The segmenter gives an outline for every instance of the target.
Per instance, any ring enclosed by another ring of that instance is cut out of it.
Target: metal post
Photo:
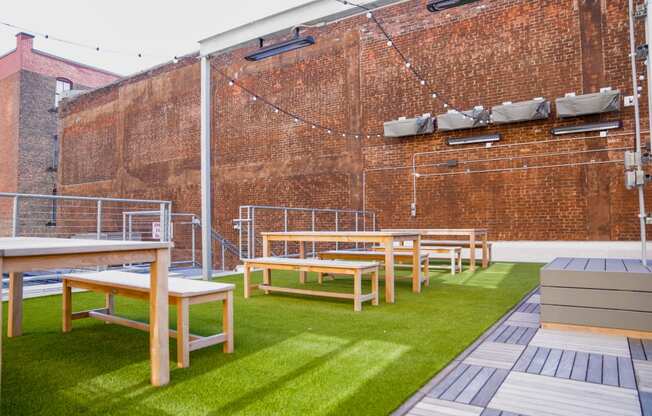
[[[122,239],[123,241],[126,240],[126,214],[124,211],[122,214]]]
[[[652,68],[652,64],[649,54],[646,63],[647,61],[647,69],[648,103],[648,130],[652,130]],[[646,40],[646,44],[650,45],[652,41],[652,1],[648,0],[646,2],[646,21],[645,26]],[[650,133],[650,147],[650,151],[652,151],[652,133]]]
[[[166,210],[166,205],[164,204],[160,204],[160,231],[159,240],[162,242],[166,241],[166,217],[167,219]]]
[[[287,232],[288,230],[288,210],[286,209],[284,209],[284,231]],[[285,257],[289,256],[288,255],[288,242],[286,241],[285,240],[284,245]]]
[[[133,241],[133,219],[131,214],[129,214],[128,219],[128,232],[130,242],[132,239]]]
[[[18,233],[18,217],[19,201],[19,197],[15,196],[13,200],[12,224],[12,237],[17,237]]]
[[[192,255],[191,253],[192,259],[192,267],[194,268],[196,265],[196,234],[195,230],[196,224],[196,217],[193,215],[191,218],[191,240]]]
[[[101,231],[102,211],[102,201],[98,200],[96,204],[97,204],[97,208],[96,233],[96,237],[99,241],[101,238]]]
[[[255,208],[252,207],[251,212],[251,225],[250,227],[252,239],[252,255],[251,259],[256,257],[256,244],[255,223]]]
[[[355,231],[357,232],[359,231],[358,226],[358,211],[356,211],[355,214]],[[358,242],[356,242],[356,246],[355,244],[356,250],[358,247]]]
[[[338,215],[338,211],[336,211],[335,214],[335,230],[336,232],[339,231],[338,221],[339,217]],[[335,243],[336,247],[336,250],[339,250],[339,243],[337,242]]]
[[[223,273],[226,269],[225,268],[225,247],[224,245],[225,241],[223,240],[220,241],[221,247],[221,264]]]
[[[201,127],[201,198],[202,224],[202,276],[204,280],[208,280],[211,276],[212,262],[212,248],[211,233],[212,229],[211,210],[211,118],[211,69],[210,62],[207,56],[201,56],[201,107],[200,111]]]
[[[315,232],[315,212],[314,208],[311,212],[311,222],[312,226],[311,227],[311,231]],[[313,240],[312,245],[312,255],[314,256],[316,252],[316,244]]]
[[[636,64],[636,42],[635,37],[634,14],[635,10],[633,0],[629,0],[630,52],[631,71],[633,92],[634,103],[636,142],[636,151],[641,153],[641,138],[640,115],[640,109],[638,97],[638,88]],[[640,231],[641,245],[641,260],[644,265],[647,265],[646,243],[646,217],[644,193],[644,185],[638,186],[639,208]]]

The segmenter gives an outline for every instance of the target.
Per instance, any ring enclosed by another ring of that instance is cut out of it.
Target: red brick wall
[[[3,163],[0,163],[0,192],[16,192],[17,182],[18,136],[20,92],[19,85],[21,74],[17,73],[13,75],[0,80],[0,109],[0,155],[3,155]]]
[[[637,238],[637,194],[624,190],[622,164],[609,164],[465,175],[421,177],[417,179],[417,217],[411,218],[412,187],[411,164],[415,152],[450,150],[444,139],[500,131],[505,145],[549,140],[544,144],[485,149],[469,146],[453,152],[417,156],[418,164],[432,164],[454,159],[460,163],[489,158],[505,158],[546,153],[632,146],[633,110],[627,107],[620,113],[565,121],[552,120],[401,139],[335,137],[275,114],[259,102],[253,102],[214,72],[213,145],[213,192],[215,227],[236,242],[231,223],[240,205],[251,204],[370,209],[378,213],[380,226],[488,227],[492,239],[624,240]],[[568,92],[589,93],[607,85],[631,95],[626,0],[594,1],[487,0],[435,14],[425,11],[425,1],[410,1],[375,12],[420,72],[459,109],[481,104],[487,108],[505,101],[516,101],[542,96],[552,100]],[[175,211],[199,212],[199,69],[197,63],[189,62],[160,69],[77,99],[67,106],[63,118],[62,190],[67,193],[103,194],[174,199]],[[319,40],[315,46],[258,63],[248,63],[241,58],[256,47],[256,43],[216,58],[213,63],[265,98],[319,123],[348,131],[382,131],[382,121],[429,112],[436,114],[444,111],[405,69],[377,29],[365,16],[358,16],[318,29],[305,30]],[[474,170],[621,159],[623,153],[614,151],[571,156],[543,157],[462,164]],[[569,141],[556,140],[549,132],[551,127],[622,118],[626,127],[609,137]],[[450,168],[419,167],[419,174],[448,173]]]

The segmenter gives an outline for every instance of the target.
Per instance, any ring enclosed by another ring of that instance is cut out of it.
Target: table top
[[[382,231],[299,231],[277,232],[266,232],[260,233],[264,236],[310,236],[341,237],[381,237],[404,236],[414,236],[420,234],[415,231],[405,231],[401,230],[397,231],[391,230],[384,230]]]
[[[454,235],[487,234],[488,230],[481,228],[475,229],[384,229],[381,231],[396,232],[406,232],[417,233],[423,236],[434,235],[444,236],[449,235]]]
[[[0,257],[16,257],[46,255],[69,254],[128,251],[171,248],[171,244],[167,242],[120,241],[112,240],[95,240],[52,238],[30,237],[10,237],[8,238],[0,238]]]

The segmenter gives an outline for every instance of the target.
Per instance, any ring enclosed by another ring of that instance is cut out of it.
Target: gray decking
[[[434,416],[447,415],[500,416],[552,416],[611,415],[652,416],[652,341],[605,335],[543,330],[531,324],[538,322],[540,296],[536,293],[530,296],[505,317],[398,410],[394,415]]]

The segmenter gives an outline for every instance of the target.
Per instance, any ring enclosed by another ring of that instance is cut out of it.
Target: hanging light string
[[[227,81],[230,87],[236,87],[251,97],[251,100],[262,103],[270,107],[274,113],[279,113],[287,116],[292,119],[295,123],[299,123],[309,125],[312,129],[316,129],[324,131],[328,134],[354,138],[358,139],[364,136],[371,138],[372,136],[381,137],[382,133],[354,133],[329,127],[317,122],[311,121],[300,115],[284,108],[274,103],[265,97],[258,94],[243,85],[235,79],[214,65],[214,62],[211,62],[211,67],[219,75]]]
[[[65,44],[86,49],[125,56],[141,58],[145,57],[149,57],[166,60],[171,58],[166,56],[134,51],[124,51],[104,48],[97,45],[86,44],[61,38],[52,36],[46,33],[43,33],[9,23],[0,21],[0,25],[13,29],[28,33],[41,38],[54,41]],[[172,59],[175,63],[179,60],[178,56],[174,56]]]
[[[376,17],[371,8],[364,5],[355,3],[347,0],[334,0],[344,5],[350,5],[360,9],[366,12],[366,17],[374,22],[384,37],[386,38],[388,47],[393,49],[403,62],[405,66],[414,76],[422,87],[428,87],[428,82],[424,76],[422,76],[415,66],[397,45],[393,38],[388,32],[380,21]],[[429,92],[433,99],[437,100],[442,103],[443,107],[448,110],[455,112],[462,116],[473,120],[478,121],[476,117],[470,116],[452,106],[445,96],[439,92],[431,89]]]

